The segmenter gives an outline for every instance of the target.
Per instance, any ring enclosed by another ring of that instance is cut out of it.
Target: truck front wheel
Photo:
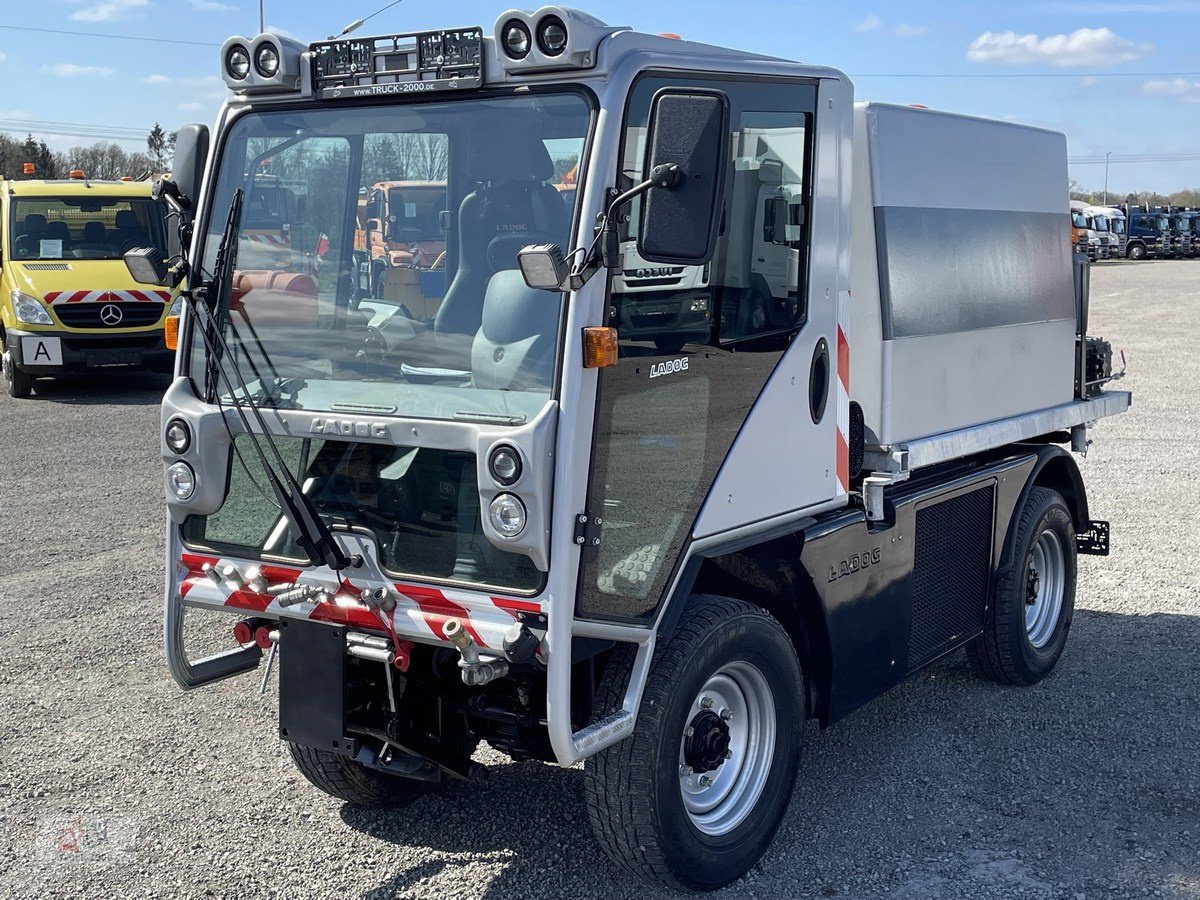
[[[790,799],[805,723],[804,680],[795,650],[781,624],[761,608],[729,598],[694,596],[675,632],[656,650],[633,735],[586,760],[585,793],[590,822],[599,844],[611,859],[634,874],[674,889],[715,889],[744,875],[769,847]],[[598,717],[621,708],[629,669],[628,658],[617,656],[610,663],[595,701]]]
[[[1135,260],[1141,260],[1145,258],[1147,254],[1145,246],[1140,243],[1133,243],[1128,246],[1126,254],[1128,259]]]
[[[32,392],[33,378],[14,365],[8,352],[6,350],[0,363],[7,392],[12,398],[28,398]]]
[[[1064,649],[1074,612],[1077,560],[1077,543],[1073,520],[1061,495],[1052,489],[1037,487],[1031,489],[1017,521],[1011,568],[997,576],[993,604],[989,610],[983,634],[968,646],[968,656],[976,672],[984,677],[1003,684],[1032,685],[1044,678],[1056,665]]]
[[[406,805],[430,790],[430,783],[376,771],[337,753],[288,742],[288,749],[299,771],[313,785],[331,796],[355,805],[382,807],[396,807]]]

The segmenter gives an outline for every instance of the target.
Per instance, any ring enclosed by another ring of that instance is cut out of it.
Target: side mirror
[[[123,257],[126,266],[132,278],[139,284],[154,285],[162,286],[166,284],[168,273],[168,266],[163,260],[160,251],[152,247],[132,249],[126,252]]]
[[[639,221],[638,254],[647,261],[680,265],[704,265],[710,261],[715,249],[720,222],[730,141],[730,114],[728,97],[720,91],[665,88],[654,96],[648,130],[648,172],[661,171],[666,167],[676,167],[679,174],[670,190],[650,190],[643,199]]]
[[[171,181],[163,184],[162,192],[169,196],[173,194],[186,214],[185,219],[190,220],[194,214],[209,151],[210,135],[208,127],[204,125],[194,124],[185,126],[177,133]]]

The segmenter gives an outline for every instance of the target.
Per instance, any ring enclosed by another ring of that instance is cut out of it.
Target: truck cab
[[[1087,204],[1081,201],[1071,201],[1072,234],[1076,236],[1076,246],[1093,262],[1106,257],[1108,250],[1106,237],[1102,239],[1094,216],[1087,211],[1091,208]]]
[[[584,790],[596,839],[615,864],[671,889],[715,889],[747,873],[774,839],[792,790],[808,721],[829,727],[949,653],[966,648],[976,672],[1002,684],[1036,684],[1056,666],[1071,626],[1078,554],[1108,552],[1108,523],[1095,518],[1071,450],[1087,449],[1091,425],[1128,407],[1129,395],[1112,389],[1111,346],[1087,333],[1087,265],[1060,241],[1068,225],[1066,137],[1045,129],[855,99],[851,81],[838,70],[636,32],[558,5],[502,12],[493,25],[302,42],[272,32],[229,38],[217,60],[230,93],[214,125],[182,128],[166,197],[191,239],[183,265],[166,271],[127,260],[147,283],[188,283],[175,380],[163,400],[160,446],[166,502],[165,651],[170,674],[187,690],[253,672],[279,679],[278,737],[307,781],[346,802],[400,805],[446,781],[481,777],[480,742],[518,759],[583,766]],[[361,291],[356,216],[381,179],[376,161],[399,147],[424,147],[438,163],[428,179],[444,186],[445,294],[432,312]],[[269,155],[271,173],[304,197],[286,230],[324,235],[322,252],[268,272],[245,269],[247,210]],[[225,616],[230,639],[221,654],[193,659],[184,625],[190,615]]]
[[[1128,236],[1126,254],[1129,259],[1136,260],[1159,257],[1166,258],[1171,255],[1171,239],[1167,217],[1157,212],[1133,206],[1126,208]]]
[[[1110,244],[1113,257],[1123,259],[1127,256],[1128,236],[1127,219],[1125,213],[1115,207],[1102,208],[1109,222]]]
[[[164,324],[177,297],[173,291],[137,284],[122,261],[122,253],[137,247],[154,247],[164,261],[174,240],[164,221],[166,206],[152,198],[150,183],[91,181],[80,172],[66,180],[15,180],[0,182],[0,342],[3,346],[3,377],[10,396],[29,397],[38,378],[136,368],[170,372],[175,354],[164,345]]]

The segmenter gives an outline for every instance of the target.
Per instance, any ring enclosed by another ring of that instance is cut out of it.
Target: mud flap
[[[281,738],[309,747],[346,753],[351,752],[353,742],[345,738],[346,692],[346,628],[296,619],[286,619],[279,622],[279,728]]]

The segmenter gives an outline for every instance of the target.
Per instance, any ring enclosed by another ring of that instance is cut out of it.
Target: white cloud
[[[1142,93],[1148,96],[1175,98],[1178,102],[1191,104],[1200,103],[1200,82],[1193,81],[1183,78],[1177,78],[1172,80],[1153,80],[1145,82],[1142,86]]]
[[[204,105],[196,101],[179,104],[179,109],[183,111],[192,111],[201,109]]]
[[[1080,86],[1084,88],[1090,88],[1096,86],[1098,83],[1099,79],[1094,76],[1085,76],[1080,79]]]
[[[882,27],[882,22],[878,16],[870,14],[856,26],[855,30],[859,32],[868,32],[878,30]]]
[[[190,0],[191,6],[197,10],[208,12],[236,12],[238,8],[232,5],[214,0]]]
[[[107,22],[119,19],[132,10],[149,6],[149,0],[100,0],[72,13],[70,17],[74,21],[95,22]]]
[[[81,65],[70,63],[59,63],[52,65],[42,65],[42,71],[61,78],[82,77],[106,77],[113,74],[113,69],[102,66]]]
[[[8,59],[6,58],[8,58],[6,54],[2,52],[0,52],[0,63],[2,63]]]
[[[1118,2],[1111,0],[1091,0],[1091,2],[1056,2],[1045,6],[1045,11],[1078,14],[1132,14],[1136,15],[1151,14],[1193,14],[1200,13],[1200,0],[1158,0]]]
[[[860,33],[877,32],[886,32],[897,38],[910,38],[922,36],[929,34],[931,30],[928,26],[923,26],[901,23],[894,26],[888,25],[879,17],[874,14],[870,14],[855,26],[855,31]]]
[[[1007,65],[1048,64],[1063,67],[1109,65],[1137,60],[1154,51],[1153,44],[1137,43],[1121,37],[1106,27],[1096,29],[1082,28],[1070,34],[1050,35],[1041,39],[1035,34],[1020,35],[1011,31],[982,33],[968,48],[967,57],[974,62]]]
[[[929,34],[931,30],[929,26],[918,26],[902,23],[895,26],[893,33],[896,37],[903,38],[908,38],[925,36]]]
[[[170,77],[160,74],[152,74],[142,79],[142,83],[147,84],[164,84],[170,82]]]
[[[297,40],[301,40],[302,43],[305,43],[292,32],[284,28],[274,25],[267,24],[266,31],[280,36]]]

